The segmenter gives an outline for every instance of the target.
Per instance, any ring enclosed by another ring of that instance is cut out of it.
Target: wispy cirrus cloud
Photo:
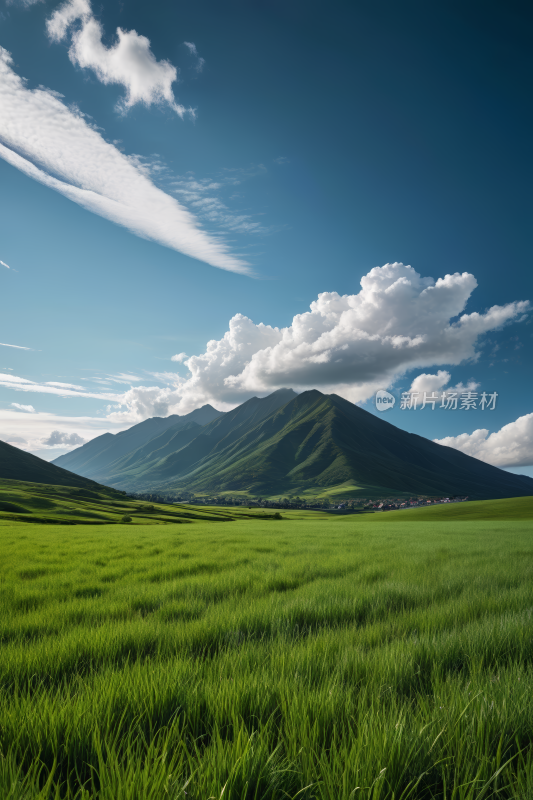
[[[0,265],[1,265],[8,269],[11,269],[11,267],[1,260],[0,261]]]
[[[199,56],[196,45],[194,43],[185,41],[183,44],[185,45],[195,60],[194,68],[197,73],[202,73],[205,63],[205,59]]]
[[[64,397],[79,397],[92,398],[115,402],[120,400],[123,396],[114,393],[89,391],[85,387],[58,382],[39,382],[6,373],[0,373],[0,386],[23,392],[32,392],[56,395]]]
[[[142,170],[91,127],[81,113],[66,106],[54,92],[41,88],[31,90],[14,71],[10,54],[0,46],[0,157],[29,176],[60,193],[88,210],[127,228],[136,235],[153,241],[219,268],[243,274],[251,274],[248,263],[233,254],[222,240],[203,231],[194,215],[175,199],[156,186]]]
[[[17,5],[21,6],[26,9],[36,4],[45,1],[43,0],[6,0],[6,5],[9,6]],[[1,20],[1,14],[0,17]]]
[[[31,348],[12,344],[4,343],[0,343],[0,346],[8,347],[18,349],[29,351],[33,349]]]
[[[213,178],[199,178],[193,175],[179,176],[168,181],[169,189],[175,195],[197,215],[208,224],[230,232],[248,234],[263,234],[268,232],[268,228],[258,220],[255,215],[235,211],[228,205],[229,199],[222,199],[221,195],[228,194],[228,189],[234,193],[235,188],[249,178],[266,174],[267,170],[262,164],[247,170],[223,170]],[[237,199],[233,193],[232,200]]]
[[[111,374],[107,375],[103,380],[108,382],[128,385],[139,382],[143,379],[138,376],[127,373],[120,373],[116,374]]]
[[[73,64],[92,70],[103,84],[117,84],[125,87],[126,95],[118,104],[118,110],[125,112],[137,103],[149,106],[156,104],[166,104],[181,117],[188,113],[194,116],[194,110],[176,102],[172,88],[178,77],[178,70],[167,60],[157,61],[151,49],[150,42],[146,37],[138,34],[135,30],[127,31],[117,28],[117,41],[109,48],[102,43],[104,33],[101,23],[94,17],[89,0],[67,0],[52,15],[47,22],[48,37],[54,42],[64,41],[70,34],[69,58]]]

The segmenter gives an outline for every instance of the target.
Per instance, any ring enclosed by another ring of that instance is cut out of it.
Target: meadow
[[[178,524],[46,525],[0,519],[0,797],[11,800],[157,800],[164,798],[231,800],[409,800],[529,799],[533,797],[533,499],[514,501],[498,516],[482,503],[451,507],[448,513],[478,507],[468,518],[446,517],[446,508],[336,517],[310,513],[283,513],[283,520],[251,518]]]
[[[199,520],[220,521],[230,521],[236,518],[274,517],[274,512],[237,507],[230,508],[216,506],[210,507],[176,503],[162,504],[133,499],[125,494],[96,484],[94,489],[2,479],[0,483],[0,524],[9,522],[48,523],[59,525],[93,524],[98,525],[127,521],[132,524],[183,524]]]

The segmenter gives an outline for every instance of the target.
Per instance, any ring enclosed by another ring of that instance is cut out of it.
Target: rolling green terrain
[[[216,524],[199,520],[187,525],[48,526],[0,521],[0,797],[12,800],[158,800],[162,798],[205,800],[312,800],[488,800],[528,800],[533,794],[533,544],[530,499],[338,517],[296,511],[280,521],[245,518]],[[454,514],[475,507],[477,518],[460,520]]]
[[[92,490],[74,487],[41,484],[18,481],[0,480],[0,521],[66,524],[104,524],[125,522],[124,517],[128,517],[131,524],[184,523],[195,520],[228,521],[241,518],[272,518],[274,513],[258,509],[211,507],[204,506],[194,507],[187,504],[169,505],[130,500],[118,492],[96,484]]]
[[[418,522],[423,521],[428,523],[442,521],[449,522],[467,520],[516,520],[533,519],[533,496],[503,499],[487,501],[462,502],[453,504],[438,505],[425,508],[423,507],[398,511],[392,511],[381,514],[384,520],[396,522]]]
[[[533,479],[504,471],[462,453],[402,430],[336,395],[325,395],[315,390],[296,395],[291,389],[282,389],[263,399],[254,398],[203,425],[181,422],[112,461],[85,463],[84,448],[91,449],[92,442],[56,460],[58,464],[121,490],[172,493],[187,490],[199,494],[247,492],[255,496],[269,497],[289,494],[319,496],[340,485],[353,486],[352,497],[406,496],[417,494],[430,496],[459,495],[477,499],[533,495]]]

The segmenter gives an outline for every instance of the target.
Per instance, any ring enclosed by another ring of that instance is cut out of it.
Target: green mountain
[[[48,462],[38,457],[4,442],[0,441],[0,480],[5,479],[43,484],[49,484],[70,487],[77,487],[81,489],[110,491],[108,487],[103,487],[93,481]]]
[[[291,389],[280,389],[264,399],[253,398],[232,411],[219,415],[214,419],[201,427],[195,420],[196,411],[180,419],[179,423],[173,425],[138,448],[115,460],[88,471],[84,465],[79,470],[81,474],[90,475],[102,483],[114,486],[124,485],[130,491],[134,485],[144,486],[148,475],[163,461],[168,461],[165,468],[172,473],[172,461],[176,453],[182,451],[186,446],[194,441],[193,456],[196,461],[200,451],[209,452],[216,442],[229,436],[231,440],[238,438],[280,407],[298,396]],[[69,456],[84,449],[80,448]]]
[[[508,473],[455,450],[402,430],[336,395],[325,395],[315,390],[296,395],[290,390],[281,390],[263,399],[254,398],[203,426],[183,428],[160,440],[156,437],[123,460],[114,461],[98,479],[114,487],[131,491],[172,491],[183,489],[206,494],[246,491],[256,495],[320,493],[326,488],[345,484],[352,495],[372,496],[397,494],[466,495],[472,498],[492,498],[533,495],[533,479]]]
[[[106,473],[109,465],[142,446],[146,443],[170,430],[176,432],[182,428],[186,428],[191,424],[202,426],[220,416],[223,412],[218,411],[208,404],[184,416],[172,415],[166,418],[156,417],[148,419],[128,429],[117,434],[106,433],[94,439],[73,451],[57,458],[52,463],[57,466],[73,471],[81,475],[97,480]]]

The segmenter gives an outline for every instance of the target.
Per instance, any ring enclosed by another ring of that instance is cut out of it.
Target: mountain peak
[[[533,480],[505,472],[452,449],[407,432],[336,394],[329,394],[313,389],[298,394],[289,388],[281,388],[262,398],[251,398],[227,413],[218,412],[208,404],[178,419],[177,423],[161,431],[162,419],[150,431],[148,426],[135,426],[120,436],[97,439],[57,461],[81,474],[122,489],[142,491],[183,488],[203,492],[250,491],[264,493],[305,491],[309,488],[345,485],[353,492],[466,495],[472,498],[517,496],[533,493]],[[80,464],[64,462],[81,458],[85,460]]]

